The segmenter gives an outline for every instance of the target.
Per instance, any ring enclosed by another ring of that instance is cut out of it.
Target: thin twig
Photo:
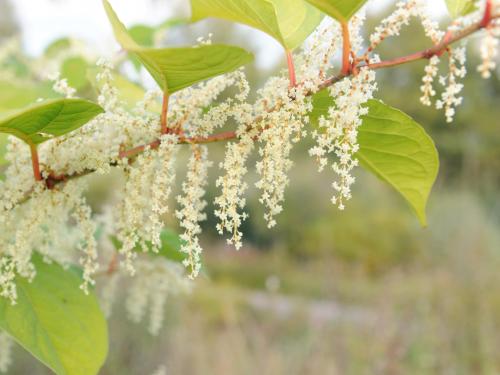
[[[286,52],[288,69],[289,74],[290,86],[291,88],[295,87],[297,83],[296,76],[296,75],[292,52],[287,50]]]

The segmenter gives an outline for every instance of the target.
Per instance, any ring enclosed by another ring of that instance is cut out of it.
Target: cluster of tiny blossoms
[[[322,170],[329,165],[335,174],[333,203],[342,209],[351,197],[351,187],[355,180],[353,170],[357,165],[358,131],[368,110],[366,105],[376,89],[375,71],[369,66],[381,60],[373,52],[384,39],[398,34],[411,18],[419,19],[432,43],[437,44],[459,28],[481,19],[482,8],[452,25],[448,32],[443,32],[425,12],[419,0],[408,0],[397,4],[395,11],[382,22],[368,39],[363,38],[364,12],[359,12],[350,23],[352,53],[350,63],[363,65],[328,88],[332,103],[326,115],[319,119],[319,128],[309,133],[309,115],[312,109],[311,95],[317,92],[329,75],[338,70],[337,57],[343,41],[340,27],[333,20],[325,20],[294,56],[298,84],[292,87],[285,71],[269,79],[257,93],[256,102],[248,102],[250,87],[242,70],[223,75],[178,92],[170,97],[168,112],[168,134],[161,135],[160,102],[162,93],[157,90],[146,92],[140,103],[128,103],[116,87],[114,67],[106,61],[99,61],[95,87],[99,90],[98,102],[106,111],[80,129],[40,145],[39,152],[42,175],[45,179],[60,176],[79,177],[55,184],[52,189],[33,178],[29,147],[10,136],[6,158],[9,162],[0,189],[0,296],[15,303],[17,295],[15,278],[19,276],[33,280],[37,272],[31,260],[35,249],[47,259],[65,265],[79,263],[83,269],[83,290],[88,291],[99,275],[108,276],[101,291],[104,311],[109,315],[121,279],[132,274],[126,304],[131,319],[140,322],[149,310],[151,332],[157,334],[160,327],[167,295],[189,290],[189,281],[183,268],[157,254],[162,250],[162,232],[166,226],[181,228],[181,250],[188,275],[193,278],[200,273],[202,248],[200,237],[207,203],[204,199],[209,166],[208,146],[197,144],[196,140],[212,136],[230,122],[236,129],[234,139],[225,145],[225,156],[218,166],[222,174],[215,180],[219,192],[214,202],[218,233],[228,236],[228,242],[238,249],[242,246],[241,225],[248,216],[245,210],[249,159],[254,157],[260,201],[265,207],[264,218],[270,228],[276,225],[289,181],[293,147],[309,135],[315,143],[308,151]],[[465,75],[465,48],[459,45],[429,57],[422,86],[422,102],[429,106],[437,95],[436,106],[444,109],[447,121],[451,121],[460,102],[461,80]],[[104,213],[96,216],[85,198],[91,174],[104,176],[112,173],[119,181]],[[480,51],[483,63],[477,69],[486,78],[497,68],[499,24],[495,19],[487,28]],[[174,197],[179,155],[181,148],[188,148],[191,152],[180,194]],[[52,76],[55,92],[73,98],[77,92],[58,74]],[[447,74],[439,75],[440,61],[447,58]],[[439,96],[433,84],[437,76],[444,89]],[[6,367],[5,350],[0,351],[0,370]],[[237,94],[222,97],[231,88]],[[68,56],[57,56],[58,65]],[[5,349],[4,337],[0,335],[0,342]],[[95,233],[105,231],[100,240]]]
[[[206,219],[206,215],[203,211],[207,204],[203,197],[205,193],[204,187],[207,183],[208,173],[208,169],[212,164],[208,159],[208,146],[192,145],[192,154],[187,166],[187,176],[185,181],[182,185],[183,194],[176,197],[181,208],[175,213],[185,233],[180,236],[183,241],[181,251],[187,254],[184,264],[190,271],[190,277],[193,278],[197,276],[201,268],[201,256],[202,249],[200,245],[198,236],[201,232],[200,222]]]
[[[482,63],[476,68],[483,78],[487,79],[491,77],[491,73],[497,68],[499,52],[500,24],[500,20],[494,20],[487,28],[485,34],[481,43],[480,52]],[[495,8],[497,11],[500,10],[500,2],[495,2]]]
[[[338,180],[333,183],[333,187],[336,193],[332,200],[342,211],[345,206],[345,202],[351,198],[351,186],[355,180],[351,173],[352,169],[357,166],[358,162],[353,155],[360,149],[357,141],[358,129],[362,124],[362,116],[368,113],[366,102],[371,99],[376,88],[374,71],[364,68],[359,74],[351,78],[346,78],[331,87],[329,91],[331,97],[335,98],[335,104],[329,109],[327,117],[321,117],[319,123],[320,131],[315,131],[313,135],[317,143],[308,153],[318,161],[320,172],[328,163],[328,155],[332,153],[336,156],[337,160],[333,162],[332,167],[334,171],[338,176]]]

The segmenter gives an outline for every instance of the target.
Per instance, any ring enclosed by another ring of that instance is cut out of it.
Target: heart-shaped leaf
[[[477,8],[474,0],[445,0],[448,10],[450,14],[453,19],[461,17],[466,15],[476,10]]]
[[[336,19],[340,22],[345,23],[349,21],[352,17],[368,0],[305,0],[330,16]]]
[[[17,303],[13,305],[6,299],[0,297],[0,328],[4,330],[35,357],[51,369],[58,375],[96,375],[106,359],[108,348],[108,337],[106,320],[98,305],[97,299],[93,293],[85,295],[79,287],[82,281],[78,273],[71,269],[65,270],[57,264],[45,264],[39,257],[35,257],[34,261],[37,271],[35,279],[31,283],[21,277],[17,278],[16,283],[18,296]]]
[[[431,190],[435,182],[439,167],[439,161],[438,154],[433,141],[421,126],[406,114],[377,100],[371,100],[366,104],[370,111],[364,118],[358,133],[358,141],[360,149],[356,156],[362,167],[371,172],[390,185],[404,197],[417,216],[422,225],[426,226],[426,205]],[[313,98],[314,109],[310,115],[311,123],[317,124],[319,117],[328,115],[328,108],[333,105],[333,100],[326,89],[316,94]]]
[[[82,99],[56,99],[35,104],[25,109],[18,111],[0,119],[0,133],[5,133],[13,135],[19,138],[30,145],[36,145],[44,142],[52,138],[66,134],[79,128],[91,120],[99,114],[103,112],[102,108],[96,104]]]
[[[302,0],[191,0],[192,14],[192,20],[195,21],[210,17],[214,17],[228,20],[248,25],[252,27],[260,30],[268,34],[278,41],[287,50],[292,50],[301,45],[304,40],[312,33],[319,24],[323,18],[323,14],[318,10]]]
[[[238,47],[222,45],[207,45],[192,47],[185,47],[158,49],[146,48],[139,46],[121,22],[107,0],[102,1],[114,31],[115,36],[120,45],[128,52],[136,56],[150,73],[164,92],[172,93],[207,79],[233,71],[253,60],[252,54]]]

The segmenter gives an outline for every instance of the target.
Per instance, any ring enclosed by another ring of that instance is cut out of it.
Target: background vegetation
[[[500,173],[500,82],[498,77],[484,82],[474,70],[476,49],[472,43],[463,105],[453,125],[446,125],[442,113],[421,106],[418,99],[423,64],[419,63],[379,73],[380,99],[412,115],[435,139],[441,158],[440,176],[429,204],[429,228],[422,229],[403,201],[386,186],[359,170],[353,199],[343,213],[327,203],[331,194],[329,175],[318,173],[302,148],[296,151],[292,182],[287,194],[285,213],[281,215],[277,228],[271,232],[266,229],[256,195],[250,197],[250,218],[245,225],[246,240],[244,249],[236,254],[216,235],[213,215],[205,224],[205,275],[198,282],[191,296],[170,300],[165,326],[159,337],[148,337],[143,327],[130,324],[120,306],[111,322],[111,343],[110,356],[102,374],[148,374],[164,363],[171,374],[407,374],[500,374]],[[384,56],[415,50],[426,45],[421,31],[416,26],[385,45]],[[11,374],[47,374],[46,370],[21,349],[17,349]],[[230,38],[242,46],[251,43],[247,34],[230,34],[227,23],[210,23],[216,41]],[[0,35],[11,37],[17,28],[8,14],[7,2],[0,2]],[[100,187],[109,182],[97,181],[90,195],[97,209],[104,198]],[[251,69],[250,74],[255,85],[271,73]],[[32,80],[23,69],[22,61],[17,61],[18,76]],[[222,145],[212,145],[212,152],[222,154]],[[0,102],[7,91],[2,88]]]

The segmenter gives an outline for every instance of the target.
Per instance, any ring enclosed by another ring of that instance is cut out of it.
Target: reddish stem
[[[492,19],[492,12],[493,4],[493,0],[486,0],[485,9],[483,17],[481,22],[480,25],[483,28],[487,27],[490,23]]]
[[[294,67],[293,55],[291,51],[287,50],[286,52],[288,69],[289,74],[290,86],[290,87],[294,87],[297,85],[296,78],[295,65]]]
[[[341,73],[345,75],[349,74],[351,72],[352,68],[350,61],[351,51],[351,44],[350,37],[349,26],[347,22],[341,22],[342,35],[343,39],[343,45],[342,66]]]
[[[228,140],[235,139],[236,137],[236,131],[228,131],[206,137],[179,137],[179,144],[205,144]],[[147,144],[138,146],[131,149],[120,152],[119,158],[132,158],[142,153],[148,148],[155,150],[160,146],[161,142],[159,139],[157,139]]]
[[[37,181],[41,181],[42,179],[41,173],[40,170],[39,158],[37,149],[37,145],[31,144],[30,147],[32,163],[33,171],[35,180]]]
[[[168,112],[169,100],[169,96],[168,92],[165,91],[163,97],[162,109],[161,116],[161,134],[167,134],[169,133],[168,122]]]

